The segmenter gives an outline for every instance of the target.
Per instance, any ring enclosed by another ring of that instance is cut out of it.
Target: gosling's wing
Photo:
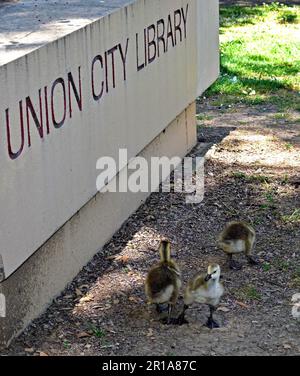
[[[205,282],[206,274],[204,273],[200,273],[202,274],[198,274],[194,279],[192,285],[192,289],[195,290],[196,290],[200,288],[204,288],[206,285],[206,280]]]
[[[174,284],[174,279],[172,274],[171,272],[167,267],[163,266],[154,266],[149,272],[146,280],[146,284],[149,292],[154,295],[158,294],[159,293],[163,290],[170,285]]]
[[[228,240],[247,239],[247,236],[248,238],[250,232],[247,224],[240,222],[230,222],[226,228],[223,237],[224,241]]]

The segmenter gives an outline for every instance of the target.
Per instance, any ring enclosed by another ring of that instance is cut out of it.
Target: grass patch
[[[300,288],[300,267],[296,267],[291,279],[290,286],[294,288]]]
[[[100,328],[95,326],[96,325],[90,325],[89,328],[89,332],[94,336],[97,338],[101,339],[105,337],[106,335],[105,331]]]
[[[209,121],[213,119],[213,116],[208,115],[204,114],[197,114],[196,117],[197,120],[200,121]]]
[[[290,268],[290,263],[287,261],[283,259],[282,259],[279,258],[274,260],[273,264],[275,267],[277,269],[281,271],[287,272]]]
[[[240,179],[246,179],[247,175],[245,173],[239,172],[235,172],[231,175],[235,178]]]
[[[286,150],[290,151],[291,150],[293,149],[293,144],[289,143],[285,143],[285,145],[284,145]]]
[[[282,221],[285,223],[295,223],[300,222],[300,209],[296,208],[291,214],[287,215],[282,215]]]
[[[237,290],[236,294],[238,299],[249,301],[247,300],[256,301],[260,301],[262,297],[258,290],[252,285],[246,285],[241,288]]]
[[[264,263],[262,266],[263,270],[266,272],[270,271],[271,269],[271,265],[268,263]]]
[[[290,10],[284,10],[278,15],[277,19],[279,23],[284,24],[290,24],[299,23],[299,16],[297,13],[297,12]]]
[[[69,341],[68,340],[64,340],[63,343],[64,348],[66,349],[70,349],[71,347],[71,345]]]
[[[270,178],[266,176],[257,174],[258,175],[248,175],[244,173],[240,172],[235,172],[232,174],[234,178],[241,179],[251,183],[252,182],[266,183],[270,183]]]
[[[300,287],[300,277],[294,277],[290,282],[290,287],[299,289]]]
[[[239,102],[251,105],[270,103],[277,105],[280,111],[291,109],[300,110],[299,101],[300,79],[300,56],[299,27],[296,21],[300,15],[300,7],[291,7],[277,3],[267,5],[248,7],[235,6],[221,7],[220,11],[221,31],[221,75],[215,84],[206,92],[204,96],[222,95],[222,105],[231,104]]]
[[[274,115],[274,117],[275,120],[283,120],[287,122],[292,120],[291,114],[283,112],[280,112]]]

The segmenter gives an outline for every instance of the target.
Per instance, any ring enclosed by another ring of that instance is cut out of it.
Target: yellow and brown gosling
[[[172,323],[171,315],[173,307],[176,305],[181,285],[181,275],[180,270],[176,263],[171,259],[170,252],[170,242],[167,240],[162,240],[159,247],[160,257],[160,262],[151,268],[146,278],[145,285],[145,292],[150,303],[156,304],[156,308],[159,313],[162,312],[161,305],[168,304],[168,316],[166,321],[167,325]]]
[[[208,305],[210,310],[210,314],[207,321],[206,326],[211,329],[219,327],[219,324],[214,320],[213,315],[215,311],[224,292],[224,288],[220,281],[221,270],[219,264],[212,264],[208,266],[207,273],[201,273],[196,275],[188,284],[185,291],[184,298],[184,307],[182,312],[177,321],[178,324],[181,325],[188,322],[185,319],[185,312],[193,302],[196,302]]]
[[[252,255],[253,250],[256,237],[255,231],[252,226],[245,222],[238,221],[234,221],[228,223],[220,234],[218,238],[217,242],[220,248],[228,255],[229,265],[230,269],[240,269],[241,266],[235,261],[233,259],[233,254],[245,253],[248,260],[249,264],[254,265],[259,264]]]

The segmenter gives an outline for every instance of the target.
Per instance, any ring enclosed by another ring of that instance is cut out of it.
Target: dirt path
[[[2,354],[55,355],[219,355],[300,354],[300,323],[292,318],[290,301],[293,294],[300,293],[300,236],[299,215],[290,216],[300,205],[299,191],[300,181],[300,125],[293,113],[286,116],[277,115],[274,107],[215,107],[208,103],[200,103],[199,108],[203,119],[199,128],[199,141],[214,144],[207,155],[206,167],[205,198],[202,203],[195,205],[185,205],[185,195],[156,193],[131,217],[109,243],[77,277],[41,318],[35,321],[29,329]],[[211,331],[203,327],[208,309],[196,305],[188,314],[189,324],[181,327],[165,326],[160,323],[153,309],[146,304],[143,289],[144,276],[150,265],[157,261],[157,250],[158,240],[161,235],[169,237],[173,244],[173,254],[181,267],[185,283],[198,270],[203,270],[209,262],[217,262],[221,265],[226,292],[216,316],[222,328]],[[249,267],[242,257],[243,270],[239,272],[228,271],[222,252],[215,245],[215,237],[227,220],[242,219],[252,222],[257,231],[256,253],[261,261],[260,267]]]

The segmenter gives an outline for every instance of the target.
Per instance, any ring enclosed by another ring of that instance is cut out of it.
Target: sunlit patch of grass
[[[213,119],[213,116],[208,115],[206,114],[202,114],[200,113],[196,115],[196,119],[199,121],[208,121]]]
[[[286,150],[290,150],[293,149],[293,145],[290,143],[285,143],[285,145],[284,145]]]
[[[270,183],[270,178],[266,176],[257,174],[249,175],[246,174],[241,172],[235,172],[231,175],[234,177],[238,179],[243,179],[250,183],[253,182],[266,183]]]
[[[299,23],[299,16],[297,12],[292,10],[283,10],[278,16],[277,18],[278,22],[282,24]]]
[[[286,223],[295,223],[300,222],[300,209],[296,208],[291,214],[287,215],[282,215],[281,217],[283,222]]]
[[[279,110],[294,109],[299,109],[300,72],[300,44],[298,36],[299,28],[296,23],[288,22],[284,23],[278,22],[278,18],[288,20],[294,17],[298,18],[300,14],[300,8],[273,3],[269,5],[249,7],[231,6],[221,8],[221,74],[219,80],[207,91],[206,96],[221,94],[223,103],[229,102],[234,103],[241,102],[249,105],[262,104],[271,102],[278,106]]]
[[[291,114],[283,112],[279,112],[274,115],[274,119],[276,120],[279,120],[292,121],[292,119]]]

